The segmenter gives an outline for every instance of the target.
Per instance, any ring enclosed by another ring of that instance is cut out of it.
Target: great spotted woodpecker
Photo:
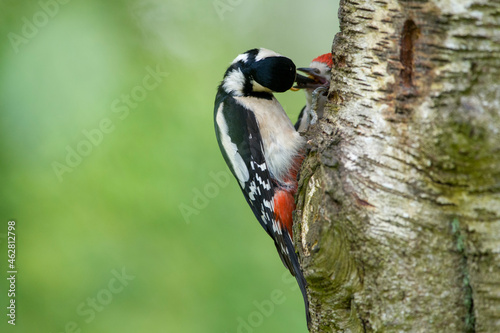
[[[314,59],[313,60],[308,68],[298,68],[297,70],[308,74],[308,77],[297,74],[297,85],[293,88],[298,89],[305,89],[306,99],[306,105],[302,110],[295,125],[296,130],[300,132],[305,132],[309,126],[317,122],[318,118],[322,117],[324,106],[327,100],[327,95],[330,84],[331,72],[333,64],[333,58],[331,52],[320,56]]]
[[[297,189],[297,173],[303,159],[304,140],[295,129],[279,102],[273,97],[273,92],[284,92],[292,87],[296,77],[296,68],[292,60],[267,49],[262,48],[250,50],[237,56],[228,68],[218,89],[215,101],[214,112],[215,131],[218,143],[223,156],[232,173],[237,180],[246,200],[260,224],[273,239],[282,262],[295,277],[301,290],[305,302],[307,322],[310,323],[309,305],[306,290],[306,283],[294,249],[292,229],[292,213],[295,209],[294,195]]]

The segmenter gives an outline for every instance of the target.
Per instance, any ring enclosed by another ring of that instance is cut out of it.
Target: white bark
[[[335,68],[329,96],[331,103],[324,119],[310,131],[311,151],[301,171],[296,217],[295,238],[309,288],[313,322],[310,332],[500,332],[500,2],[488,0],[408,1],[372,0],[368,1],[342,1],[339,12],[341,31],[334,39]]]

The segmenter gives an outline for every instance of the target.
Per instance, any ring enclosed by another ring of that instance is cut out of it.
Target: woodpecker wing
[[[273,182],[265,159],[264,150],[258,124],[254,113],[243,106],[231,96],[219,90],[215,105],[215,127],[217,139],[224,158],[231,171],[237,180],[244,195],[255,216],[263,228],[273,239],[278,252],[285,266],[295,275],[296,264],[292,263],[289,252],[294,251],[292,242],[288,234],[276,220],[274,210],[274,195],[277,187]]]

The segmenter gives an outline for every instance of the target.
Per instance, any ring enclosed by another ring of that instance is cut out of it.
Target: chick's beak
[[[297,71],[305,72],[307,76],[302,75],[297,73],[295,81],[297,85],[293,87],[292,90],[295,90],[311,88],[315,88],[323,86],[327,86],[329,83],[320,73],[318,69],[314,68],[298,68]]]

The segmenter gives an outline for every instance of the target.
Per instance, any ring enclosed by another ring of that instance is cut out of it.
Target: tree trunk
[[[307,281],[311,304],[312,332],[500,332],[500,2],[491,0],[405,1],[387,0],[341,1],[339,13],[341,28],[333,43],[334,69],[325,118],[309,130],[310,151],[301,170],[295,228],[295,239]]]

